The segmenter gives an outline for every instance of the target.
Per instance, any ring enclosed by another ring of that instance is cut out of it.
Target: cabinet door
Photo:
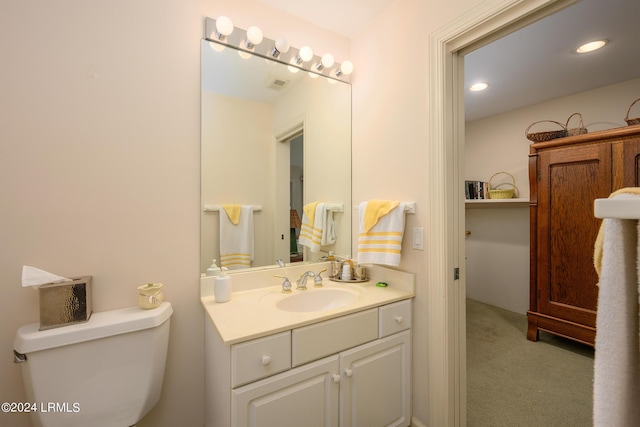
[[[538,312],[587,326],[595,327],[598,277],[593,266],[593,249],[600,222],[592,216],[594,199],[608,197],[611,191],[611,145],[606,143],[548,150],[539,154],[538,206],[538,226],[537,230],[538,250],[537,258],[538,296]]]
[[[340,427],[395,426],[410,426],[410,364],[411,344],[410,331],[405,331],[344,352],[340,356],[341,379],[340,400]]]
[[[291,370],[232,390],[232,427],[257,427],[294,426],[319,427],[338,426],[339,412],[339,361],[336,355]]]
[[[613,191],[625,187],[640,187],[640,137],[634,137],[613,143],[613,166],[614,183]]]

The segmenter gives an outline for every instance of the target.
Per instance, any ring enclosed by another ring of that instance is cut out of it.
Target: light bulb
[[[253,45],[257,45],[261,43],[263,39],[263,34],[261,30],[257,27],[255,26],[251,26],[247,31],[247,41]]]
[[[305,62],[311,60],[313,57],[313,52],[311,48],[307,46],[303,46],[300,50],[299,52],[299,56],[301,60]]]
[[[335,62],[333,55],[329,53],[323,54],[321,62],[324,67],[329,67],[329,68],[333,66]]]
[[[231,19],[225,16],[220,16],[216,21],[216,30],[218,39],[223,39],[232,33],[234,28]]]
[[[283,38],[280,38],[276,40],[275,44],[275,48],[281,53],[285,53],[289,50],[290,46],[287,40]]]
[[[352,62],[351,62],[347,60],[343,62],[340,68],[341,72],[347,75],[351,74],[353,71],[353,67],[354,69]]]

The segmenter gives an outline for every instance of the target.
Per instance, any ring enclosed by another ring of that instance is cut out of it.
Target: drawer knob
[[[271,357],[266,355],[264,356],[262,356],[261,362],[263,366],[268,366],[271,362]]]
[[[342,377],[338,374],[334,374],[332,378],[334,383],[336,383],[340,382],[341,378]]]
[[[353,375],[353,371],[354,370],[346,368],[348,369],[345,369],[345,375],[349,378],[351,378]]]
[[[403,317],[401,316],[397,316],[396,315],[395,320],[398,323],[402,323],[403,321]]]

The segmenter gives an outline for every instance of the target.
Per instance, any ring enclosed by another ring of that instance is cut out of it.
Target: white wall
[[[429,34],[478,4],[481,0],[459,0],[444,2],[417,0],[398,0],[387,9],[361,34],[354,38],[352,47],[354,63],[356,67],[353,86],[353,152],[354,156],[353,187],[354,205],[369,199],[390,199],[417,202],[416,215],[408,215],[402,249],[402,260],[399,268],[416,274],[416,297],[414,301],[413,356],[413,414],[416,421],[426,425],[429,419],[429,411],[444,411],[446,408],[427,408],[429,352],[427,331],[429,318],[427,294],[430,285],[427,278],[428,250],[412,250],[411,233],[413,227],[423,227],[425,243],[430,232],[428,212],[429,201],[427,195],[428,182],[429,100]],[[354,230],[354,243],[357,232],[357,226]],[[352,253],[357,254],[357,246]]]
[[[589,132],[627,126],[624,121],[629,105],[640,96],[640,78],[577,94],[467,123],[466,128],[466,179],[489,180],[492,174],[499,171],[507,171],[515,177],[520,196],[529,199],[528,158],[530,141],[525,136],[525,131],[529,125],[539,120],[548,119],[564,123],[571,114],[579,111]],[[466,229],[471,232],[466,241],[467,273],[467,296],[486,303],[524,314],[529,308],[529,211],[528,206],[514,208],[466,209]],[[549,130],[554,128],[542,125],[531,128],[530,132]],[[578,122],[572,121],[569,127],[578,127]]]
[[[294,47],[309,43],[320,51],[332,51],[338,60],[350,57],[348,40],[253,0],[195,0],[135,1],[61,0],[54,2],[4,2],[0,22],[1,79],[0,150],[0,307],[2,318],[0,329],[0,401],[25,402],[20,367],[12,363],[12,342],[19,326],[39,320],[37,293],[20,287],[21,266],[32,265],[62,275],[93,275],[95,312],[136,305],[138,284],[153,281],[165,283],[165,298],[174,304],[167,366],[161,401],[139,426],[201,426],[203,422],[203,313],[199,300],[200,172],[200,44],[205,16],[229,15],[240,28],[259,24],[268,37],[286,36]],[[28,415],[0,413],[0,425],[30,426]]]

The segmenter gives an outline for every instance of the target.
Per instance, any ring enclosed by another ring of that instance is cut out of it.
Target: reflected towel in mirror
[[[322,245],[329,245],[335,243],[336,237],[335,223],[333,217],[333,212],[328,209],[328,204],[321,202],[314,202],[306,204],[303,208],[303,213],[302,224],[298,243],[308,247],[314,253],[319,252]]]
[[[254,252],[254,233],[253,210],[253,206],[223,205],[224,214],[221,210],[219,217],[220,219],[220,256],[221,266],[230,269],[250,268]],[[234,220],[237,213],[237,221],[234,225]]]

